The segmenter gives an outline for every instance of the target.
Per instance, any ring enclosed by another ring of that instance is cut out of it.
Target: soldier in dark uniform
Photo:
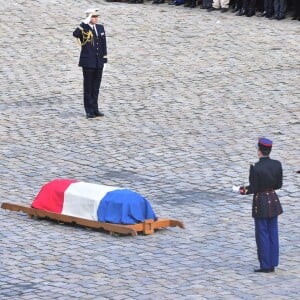
[[[300,1],[298,0],[293,0],[293,4],[294,12],[292,20],[296,20],[300,21]]]
[[[82,68],[83,72],[84,100],[84,106],[87,118],[94,118],[104,116],[104,114],[98,110],[98,98],[104,64],[107,63],[107,54],[106,37],[103,25],[97,24],[99,14],[98,9],[94,9],[86,11],[87,17],[73,33],[73,36],[79,39],[81,44],[81,50],[79,64]]]
[[[274,14],[274,0],[264,0],[264,9],[262,13],[258,14],[258,17],[261,17],[272,18]]]
[[[241,195],[253,194],[252,215],[255,221],[255,234],[257,247],[258,259],[260,264],[260,268],[253,271],[257,272],[263,272],[265,273],[274,272],[276,266],[278,266],[279,260],[279,248],[278,227],[277,216],[282,213],[282,208],[275,190],[282,188],[282,167],[280,162],[269,157],[272,147],[272,141],[265,138],[260,138],[258,141],[258,154],[259,160],[255,165],[250,167],[249,181],[249,185],[245,187],[240,187],[239,190]]]
[[[239,11],[239,12],[235,15],[240,16],[246,15],[247,17],[251,17],[255,15],[256,0],[243,0],[242,8]]]
[[[232,2],[232,13],[234,13],[238,12],[242,10],[243,0],[235,0],[233,1]]]

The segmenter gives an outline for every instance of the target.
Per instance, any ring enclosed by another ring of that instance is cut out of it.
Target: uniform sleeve
[[[89,27],[87,27],[88,25],[83,23],[83,21],[75,30],[73,33],[73,36],[76,38],[82,39],[82,31],[88,32],[89,31]]]
[[[276,183],[274,189],[280,189],[282,187],[283,181],[283,175],[282,166],[280,162],[279,163],[279,168],[278,173],[276,179]]]
[[[103,54],[104,63],[107,63],[107,47],[106,38],[106,34],[103,26],[103,34],[104,32],[103,39],[103,48],[104,56]]]
[[[258,192],[259,187],[258,180],[258,175],[256,171],[255,172],[255,168],[252,164],[250,167],[249,176],[249,186],[246,187],[246,194],[252,194]]]

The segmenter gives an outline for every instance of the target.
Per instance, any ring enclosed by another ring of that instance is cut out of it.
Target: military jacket
[[[245,188],[247,194],[254,194],[253,198],[252,211],[252,216],[255,218],[271,218],[278,215],[282,213],[282,208],[278,197],[275,191],[276,189],[280,189],[282,186],[283,177],[282,170],[282,166],[280,162],[272,159],[268,157],[261,157],[258,162],[254,165],[250,165],[249,180],[250,185]]]
[[[95,69],[102,68],[104,63],[107,63],[107,51],[106,38],[105,31],[103,25],[97,24],[95,25],[97,30],[98,36],[96,34],[88,24],[82,23],[77,27],[73,33],[73,36],[79,39],[81,43],[81,50],[79,62],[79,66],[89,68],[93,68]]]

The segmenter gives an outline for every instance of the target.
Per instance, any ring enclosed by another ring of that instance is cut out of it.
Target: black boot
[[[195,8],[196,6],[196,0],[191,0],[191,5],[190,6],[191,8]]]
[[[244,9],[240,9],[236,15],[237,16],[242,16],[247,14],[247,13]]]
[[[191,0],[189,0],[184,3],[184,7],[190,7],[191,3]]]

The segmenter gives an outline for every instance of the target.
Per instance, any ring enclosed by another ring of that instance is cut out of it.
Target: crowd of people
[[[222,13],[230,12],[235,13],[236,16],[245,16],[250,17],[254,16],[263,17],[270,19],[280,20],[285,19],[287,15],[291,15],[292,20],[296,20],[300,21],[300,0],[152,0],[154,4],[162,4],[168,1],[168,4],[177,6],[182,5],[185,7],[193,8],[200,7],[200,9],[204,9],[210,12],[215,11],[219,11]],[[143,3],[148,0],[128,0],[128,3]],[[119,1],[117,0],[106,0],[109,1]]]

